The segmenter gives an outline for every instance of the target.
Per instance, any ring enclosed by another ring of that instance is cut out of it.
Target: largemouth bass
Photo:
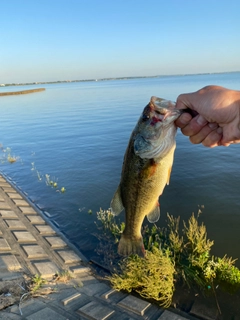
[[[120,183],[117,190],[114,195],[110,206],[113,214],[117,215],[125,208],[125,227],[118,246],[118,253],[125,256],[132,254],[145,255],[145,251],[141,231],[142,225],[145,215],[152,224],[160,218],[160,206],[158,200],[166,184],[169,184],[170,176],[173,162],[174,152],[176,146],[175,137],[177,129],[174,122],[179,116],[181,111],[175,108],[175,103],[170,101],[155,97],[152,97],[149,103],[144,109],[142,114],[138,122],[131,135],[130,140],[124,158]]]

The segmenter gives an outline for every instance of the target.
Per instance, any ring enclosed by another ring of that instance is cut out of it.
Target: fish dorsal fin
[[[170,181],[171,172],[172,170],[172,166],[170,166],[168,170],[168,175],[166,184],[169,185]]]
[[[120,186],[118,186],[118,188],[115,193],[111,202],[110,207],[113,214],[116,215],[120,214],[121,211],[123,211],[124,207],[122,202]]]
[[[160,217],[160,205],[157,203],[156,207],[147,215],[147,218],[150,223],[154,223],[158,221]]]

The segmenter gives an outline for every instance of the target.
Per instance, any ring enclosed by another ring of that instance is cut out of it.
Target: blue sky
[[[240,0],[234,0],[113,0],[38,0],[34,1],[26,0],[2,0],[0,10],[0,24],[1,28],[0,49],[0,83],[10,83],[42,81],[67,80],[130,76],[147,76],[156,75],[236,71],[240,71]]]

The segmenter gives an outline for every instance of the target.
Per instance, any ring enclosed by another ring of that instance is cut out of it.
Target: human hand
[[[180,127],[183,134],[189,136],[190,141],[195,144],[201,143],[205,146],[209,147],[213,147],[221,145],[226,146],[230,145],[232,143],[240,143],[240,91],[231,90],[218,86],[207,86],[195,92],[187,94],[182,94],[178,97],[176,105],[177,109],[191,109],[190,111],[195,113],[195,117],[187,112],[182,114],[175,122],[178,127]]]

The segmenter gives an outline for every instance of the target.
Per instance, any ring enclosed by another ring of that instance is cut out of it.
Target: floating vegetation
[[[120,239],[122,233],[125,227],[125,223],[124,222],[116,221],[115,217],[112,213],[110,209],[108,210],[102,210],[100,207],[100,211],[97,214],[97,219],[100,223],[101,224],[97,223],[96,224],[98,228],[106,239],[113,239],[115,243],[118,243]]]
[[[199,288],[203,291],[207,291],[212,290],[217,302],[216,292],[215,288],[221,288],[232,293],[240,288],[240,270],[234,265],[235,261],[230,257],[225,256],[221,258],[213,256],[210,252],[214,242],[208,239],[205,225],[199,222],[199,211],[197,217],[193,214],[189,219],[187,223],[183,221],[183,229],[180,231],[180,217],[176,218],[170,215],[167,216],[167,228],[161,228],[156,225],[151,227],[145,226],[142,233],[146,252],[146,257],[142,258],[136,255],[132,255],[124,259],[120,259],[116,252],[117,248],[116,244],[119,240],[124,228],[124,223],[118,223],[110,210],[100,210],[97,214],[97,225],[100,232],[98,236],[100,243],[98,250],[98,254],[107,254],[119,261],[119,268],[116,267],[110,268],[113,274],[108,278],[116,290],[123,290],[129,292],[134,291],[138,293],[143,297],[149,299],[155,299],[162,306],[166,307],[170,305],[175,288],[177,283],[185,283],[189,286]],[[110,243],[112,244],[110,253],[106,251],[106,246],[110,247]],[[218,306],[219,312],[221,313],[219,305]],[[103,261],[107,261],[106,256]],[[108,267],[112,264],[108,262]]]
[[[33,161],[31,164],[32,166],[31,171],[37,172],[36,173],[37,177],[39,181],[42,181],[42,176],[35,166],[35,164]]]
[[[3,153],[3,156],[1,157],[0,158],[1,163],[5,163],[7,162],[12,164],[13,163],[14,163],[20,159],[20,157],[18,157],[12,154],[11,148],[7,147],[8,148],[4,149],[3,145],[0,144],[0,149]]]
[[[54,189],[56,189],[56,192],[63,193],[67,192],[65,187],[58,188],[58,179],[57,179],[54,177],[50,177],[50,175],[48,174],[41,174],[37,169],[34,162],[31,162],[31,171],[33,171],[36,175],[38,180],[41,181],[45,181],[46,185],[51,187]],[[0,144],[0,149],[4,155],[0,156],[0,161],[2,164],[7,162],[12,164],[21,159],[20,158],[12,154],[11,148],[7,147],[8,148],[4,148],[2,144]],[[33,152],[30,154],[33,156],[36,154]]]
[[[52,187],[57,188],[58,184],[57,183],[57,179],[55,177],[51,178],[50,175],[46,174],[45,175],[45,181],[47,186],[51,186]]]
[[[53,188],[58,190],[55,190],[60,193],[65,193],[66,191],[65,187],[61,187],[60,189],[57,189],[58,187],[58,179],[57,179],[54,177],[52,177],[48,174],[42,175],[37,169],[34,162],[32,162],[31,165],[32,166],[31,170],[35,172],[39,181],[45,181],[46,185]]]
[[[120,239],[121,234],[125,227],[125,223],[120,221],[121,220],[116,220],[115,216],[111,212],[111,210],[102,210],[100,207],[100,210],[97,214],[97,222],[95,222],[98,232],[93,235],[100,241],[96,249],[97,254],[103,256],[103,264],[106,268],[110,270],[114,269],[118,267],[117,262],[121,260],[117,252],[117,245]]]

